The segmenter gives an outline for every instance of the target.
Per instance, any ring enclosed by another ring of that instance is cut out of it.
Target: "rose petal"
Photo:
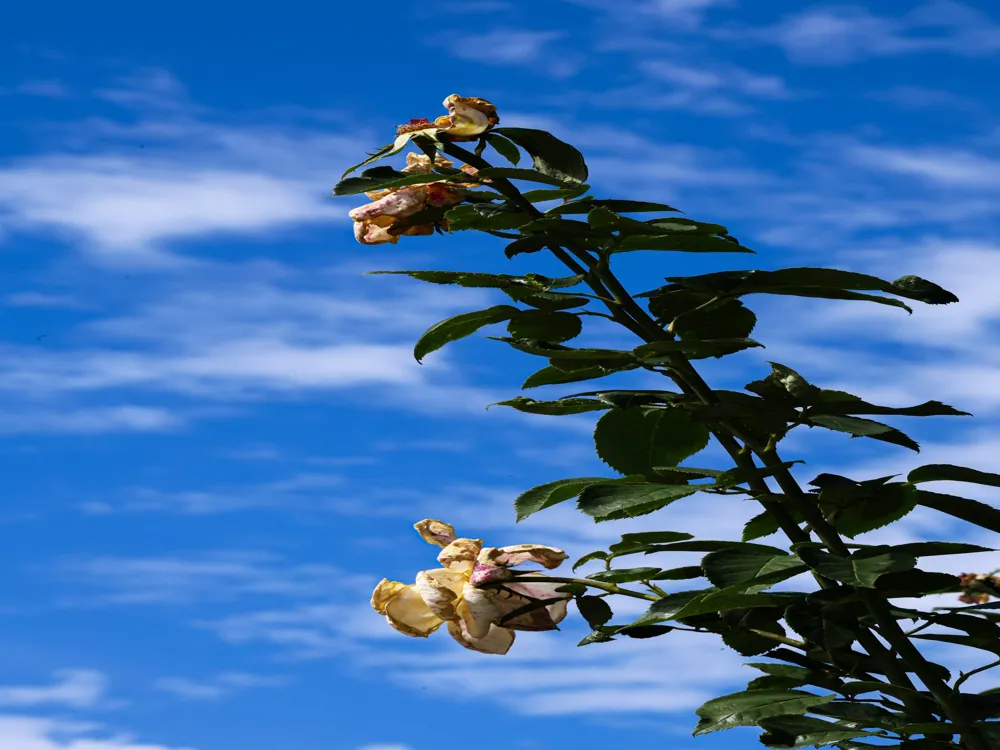
[[[515,636],[513,632],[507,629],[492,625],[486,635],[478,638],[470,634],[465,626],[464,620],[447,622],[449,632],[459,644],[468,649],[482,653],[503,655],[507,653],[514,641]]]
[[[462,596],[462,602],[457,609],[459,616],[463,619],[466,631],[474,637],[479,638],[485,637],[489,632],[491,625],[495,623],[500,615],[494,600],[494,592],[480,589],[471,584],[467,584],[463,587]]]
[[[533,609],[503,622],[503,627],[514,630],[531,631],[544,631],[557,629],[557,624],[551,615],[548,606],[538,606]],[[502,618],[524,607],[534,604],[541,604],[534,599],[524,596],[517,592],[511,591],[505,588],[496,590],[494,602],[501,619]]]
[[[465,538],[459,538],[443,549],[436,558],[445,567],[467,575],[471,573],[477,556],[482,548],[482,540]]]
[[[422,598],[434,615],[443,620],[452,620],[457,619],[456,606],[467,581],[466,577],[459,573],[445,568],[440,568],[417,573],[415,585]]]
[[[413,526],[424,541],[443,548],[455,541],[457,535],[453,526],[449,524],[433,519],[424,519]]]
[[[371,600],[371,605],[376,612],[381,615],[385,615],[385,607],[386,603],[399,594],[401,590],[406,588],[407,584],[386,579],[382,579],[377,585],[373,593]]]
[[[422,186],[414,186],[395,191],[373,202],[351,210],[348,215],[355,221],[361,221],[381,216],[394,216],[398,218],[404,218],[415,213],[423,207],[426,197],[426,189]]]
[[[407,166],[400,171],[407,173],[430,173],[432,170],[430,159],[426,154],[410,152],[406,156]],[[452,167],[454,163],[439,154],[435,156],[434,167]]]
[[[569,557],[565,552],[559,549],[542,545],[523,544],[497,548],[484,548],[478,558],[480,564],[505,566],[509,567],[516,566],[525,562],[534,562],[540,564],[548,570],[557,567]]]
[[[483,99],[475,97],[464,97],[454,94],[446,98],[442,104],[449,110],[449,125],[444,129],[450,136],[469,137],[478,136],[499,122],[495,107],[489,102]]]
[[[369,220],[354,222],[355,237],[359,243],[367,245],[375,245],[388,243],[395,244],[400,240],[397,235],[391,233],[390,229],[395,222],[392,217],[384,216]]]
[[[384,610],[387,621],[396,630],[406,635],[416,637],[426,637],[440,627],[442,620],[434,614],[424,601],[415,585],[405,585],[396,591],[391,597],[384,601]]]

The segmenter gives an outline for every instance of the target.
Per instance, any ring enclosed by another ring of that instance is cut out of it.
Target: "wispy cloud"
[[[115,432],[163,432],[181,427],[185,421],[182,416],[163,408],[132,405],[119,405],[110,407],[86,407],[67,409],[13,409],[0,415],[0,435],[61,434],[92,435]]]
[[[205,680],[195,680],[183,677],[166,677],[156,680],[153,684],[154,689],[171,694],[183,700],[196,701],[213,701],[228,697],[239,691],[253,688],[272,687],[280,687],[288,684],[290,678],[279,675],[261,675],[239,672],[226,672]]]
[[[55,673],[55,683],[45,685],[0,686],[0,706],[21,708],[54,705],[76,708],[90,708],[98,704],[105,695],[107,688],[107,678],[103,673],[91,670],[75,669],[65,669]]]
[[[0,746],[14,750],[193,750],[193,748],[169,747],[138,742],[132,737],[118,733],[111,733],[93,724],[30,716],[0,715]]]
[[[880,15],[866,7],[858,5],[835,5],[812,7],[787,17],[771,27],[739,30],[721,29],[715,35],[740,39],[756,39],[777,44],[795,61],[819,64],[844,64],[869,58],[931,52],[945,53],[970,57],[990,55],[1000,51],[1000,26],[985,13],[967,4],[950,0],[932,0],[918,6],[909,12],[898,16]]]

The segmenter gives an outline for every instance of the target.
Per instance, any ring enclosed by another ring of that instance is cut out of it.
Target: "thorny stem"
[[[969,750],[991,750],[985,740],[974,730],[956,692],[934,673],[932,666],[914,646],[893,617],[887,601],[871,589],[859,587],[855,591],[895,654],[887,650],[870,630],[861,628],[858,641],[872,657],[881,661],[888,677],[896,684],[911,689],[916,687],[896,661],[896,654],[914,672],[961,733],[962,741]],[[840,536],[783,463],[771,441],[763,445],[741,426],[729,420],[718,420],[711,432],[740,468],[751,468],[756,465],[748,451],[759,457],[764,466],[769,467],[787,502],[794,507],[827,548],[840,557],[850,557],[850,551]],[[584,274],[586,282],[598,296],[612,299],[606,305],[615,320],[647,342],[672,340],[673,336],[662,329],[632,297],[603,260],[596,260],[585,250],[570,248],[566,250],[554,243],[549,246],[556,258],[577,274]],[[683,354],[673,352],[668,357],[675,381],[684,392],[710,406],[719,403],[716,394]],[[762,506],[769,512],[792,542],[809,541],[809,534],[798,525],[781,501],[759,498]],[[492,184],[498,192],[537,218],[543,215],[508,179],[493,177]],[[443,151],[479,169],[490,168],[490,164],[479,156],[453,144],[442,144]],[[747,482],[757,494],[773,496],[764,479]],[[820,585],[828,588],[838,585],[818,577]]]

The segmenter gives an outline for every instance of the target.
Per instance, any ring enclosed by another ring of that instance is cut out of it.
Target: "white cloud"
[[[789,56],[798,61],[820,64],[843,64],[871,57],[890,56],[926,52],[939,52],[965,56],[986,56],[1000,51],[1000,26],[983,13],[968,5],[950,0],[933,0],[918,6],[908,13],[897,16],[879,15],[860,5],[837,5],[814,7],[790,16],[770,28],[723,30],[718,35],[740,38],[755,38],[775,43],[783,48]]]
[[[127,405],[109,407],[89,407],[54,410],[12,410],[0,415],[0,435],[44,434],[48,433],[92,435],[113,432],[158,432],[176,429],[184,424],[184,419],[179,415],[162,408]]]
[[[181,677],[165,677],[155,681],[152,686],[158,690],[169,693],[183,700],[198,701],[212,701],[227,697],[240,690],[264,687],[278,687],[286,685],[289,681],[287,677],[279,675],[260,675],[238,672],[226,672],[204,680],[197,680]]]
[[[370,744],[357,749],[360,750],[411,750],[410,746],[399,744]]]
[[[75,708],[86,708],[95,706],[104,696],[107,688],[107,678],[103,673],[91,670],[75,669],[65,669],[55,673],[56,682],[50,685],[38,686],[0,686],[0,707],[31,707],[55,704]]]
[[[115,735],[99,737],[94,734],[100,729],[89,724],[62,721],[57,719],[12,715],[0,715],[0,747],[12,750],[194,750],[190,748],[169,747],[136,742],[131,736]]]
[[[858,164],[871,170],[921,178],[937,184],[972,188],[1000,188],[1000,160],[990,159],[979,154],[955,149],[910,149],[864,145],[859,144],[847,149],[848,156]]]
[[[218,115],[189,101],[181,85],[167,72],[153,69],[97,94],[127,109],[126,115],[138,114],[138,122],[97,119],[74,123],[47,152],[21,158],[0,170],[0,219],[13,231],[50,233],[65,237],[89,253],[91,259],[109,265],[172,266],[185,262],[171,250],[177,242],[222,235],[260,235],[317,222],[345,221],[342,212],[325,200],[327,186],[363,146],[327,123],[324,130],[290,125],[263,114],[254,125],[226,123]]]
[[[341,591],[355,591],[369,582],[369,577],[344,572],[326,564],[314,563],[288,564],[275,555],[259,552],[215,551],[156,557],[100,557],[62,560],[57,569],[59,578],[76,584],[72,599],[65,603],[93,603],[94,599],[81,592],[81,585],[97,590],[99,602],[127,605],[186,605],[237,601],[245,598],[271,600],[276,598],[323,599]]]

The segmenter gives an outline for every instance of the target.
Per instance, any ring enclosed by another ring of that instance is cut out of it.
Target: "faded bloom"
[[[385,616],[389,624],[399,632],[416,637],[427,637],[445,623],[450,634],[464,647],[484,653],[505,654],[514,641],[516,630],[534,631],[553,630],[565,616],[570,595],[557,592],[558,584],[543,582],[531,583],[531,573],[515,577],[507,567],[526,562],[535,562],[550,570],[568,557],[561,550],[538,545],[519,545],[501,548],[484,548],[482,540],[457,537],[452,525],[426,518],[414,527],[425,541],[442,548],[437,558],[443,567],[417,573],[414,585],[383,579],[375,589],[371,602],[376,612]],[[499,626],[498,622],[505,616],[534,602],[554,599],[558,600],[519,615]],[[501,582],[503,587],[480,587]]]
[[[496,107],[486,100],[478,97],[462,97],[453,93],[443,101],[443,106],[448,110],[448,114],[437,118],[432,122],[424,118],[414,119],[403,125],[397,126],[397,135],[433,129],[449,136],[451,140],[462,141],[475,139],[499,123]]]
[[[965,590],[958,597],[959,601],[968,604],[983,604],[989,602],[992,596],[1000,596],[1000,577],[990,574],[979,574],[967,573],[959,576],[959,585]]]

